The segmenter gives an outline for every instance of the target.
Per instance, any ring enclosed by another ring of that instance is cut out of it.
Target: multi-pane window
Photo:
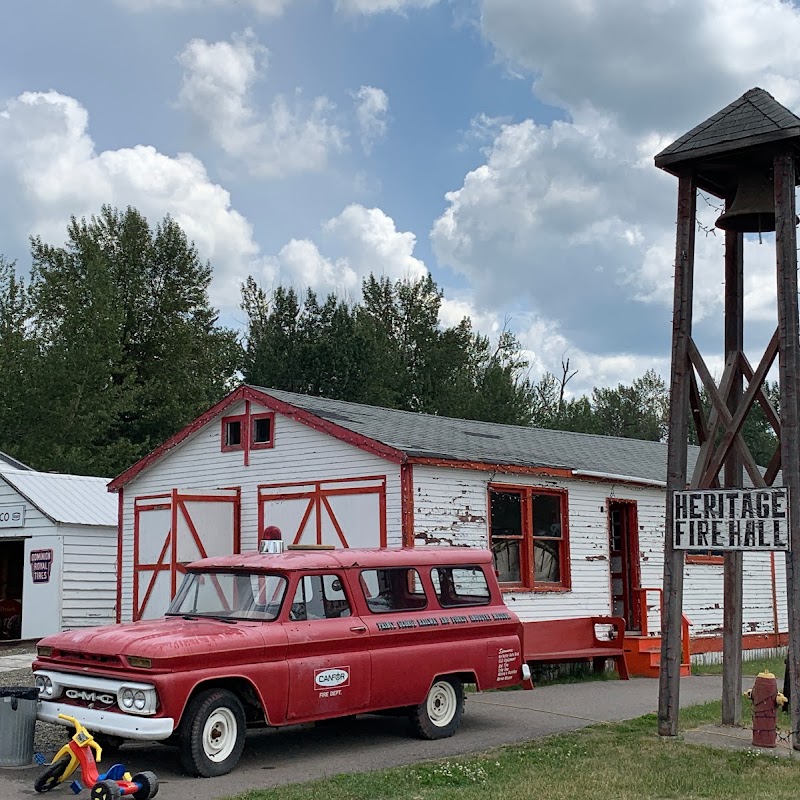
[[[542,490],[537,487],[498,487],[490,487],[490,539],[498,581],[503,584],[534,589],[570,588],[566,502],[566,493]]]
[[[245,414],[224,417],[222,421],[222,451],[245,450],[245,443],[250,450],[266,449],[274,446],[274,413],[269,412],[249,415]]]

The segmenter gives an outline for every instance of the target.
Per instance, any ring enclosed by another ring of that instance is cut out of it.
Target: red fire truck
[[[398,550],[342,550],[302,549],[211,558],[188,565],[184,580],[164,618],[52,635],[40,641],[34,671],[40,694],[39,720],[59,722],[59,714],[71,715],[96,734],[121,740],[163,740],[177,745],[182,766],[190,775],[213,776],[229,773],[241,756],[247,727],[282,726],[392,709],[407,713],[418,736],[428,739],[448,737],[458,729],[464,706],[464,685],[471,682],[480,690],[519,684],[531,676],[523,659],[521,623],[503,602],[488,550],[430,547]]]

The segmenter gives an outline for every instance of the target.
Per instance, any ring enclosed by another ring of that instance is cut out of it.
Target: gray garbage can
[[[26,766],[31,764],[33,758],[35,725],[37,713],[38,689],[31,687],[0,687],[0,767]]]

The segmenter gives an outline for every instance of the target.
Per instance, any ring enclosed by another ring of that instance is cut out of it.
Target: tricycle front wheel
[[[34,788],[36,792],[41,793],[49,792],[61,781],[68,766],[71,760],[69,755],[64,755],[56,761],[50,764],[42,774],[37,779],[34,784]]]

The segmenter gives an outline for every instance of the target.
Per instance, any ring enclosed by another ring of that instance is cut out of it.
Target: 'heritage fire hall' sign
[[[772,488],[767,489],[725,489],[675,492],[673,499],[673,548],[694,551],[738,551],[789,550],[788,488]]]

